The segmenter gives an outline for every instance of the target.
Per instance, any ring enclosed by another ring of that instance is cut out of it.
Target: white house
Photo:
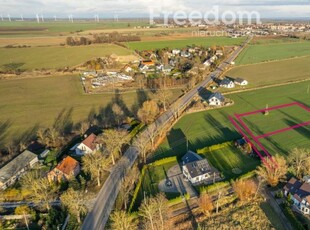
[[[243,86],[248,85],[248,81],[244,79],[240,78],[236,78],[234,81],[236,85],[238,85]]]
[[[92,152],[100,147],[95,143],[97,136],[95,134],[91,134],[80,143],[76,146],[75,151],[76,155],[80,155],[81,156],[87,154],[94,153]]]
[[[127,66],[124,68],[125,72],[129,73],[133,71],[133,69],[129,66]]]
[[[172,52],[173,55],[177,55],[181,53],[181,50],[177,49],[173,49]]]
[[[216,50],[216,55],[219,56],[223,56],[223,50]]]
[[[305,215],[309,215],[310,213],[310,184],[305,182],[302,182],[293,177],[292,177],[284,187],[283,189],[285,197],[286,196],[291,195],[291,198],[294,203],[294,206]]]
[[[190,53],[186,51],[182,51],[181,54],[182,57],[188,58],[192,55]]]
[[[219,86],[221,87],[228,88],[233,88],[235,87],[235,83],[231,80],[227,78],[225,78],[220,82]]]
[[[208,101],[209,105],[214,106],[220,106],[224,104],[225,100],[224,96],[220,93],[218,92],[214,93],[208,98]]]
[[[205,159],[204,159],[197,154],[191,151],[188,151],[182,158],[182,169],[184,177],[185,177],[193,184],[198,184],[205,181],[206,180],[210,179],[213,174],[216,173],[216,170],[210,166],[209,162]]]

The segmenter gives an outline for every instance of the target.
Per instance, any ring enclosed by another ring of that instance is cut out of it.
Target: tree
[[[90,125],[88,121],[84,121],[80,123],[78,127],[79,133],[82,135],[87,131]]]
[[[132,194],[135,184],[139,177],[139,170],[137,166],[138,165],[134,165],[125,176],[121,185],[120,196],[122,200],[124,207],[125,210],[127,210],[127,205],[129,197]]]
[[[60,198],[63,205],[68,208],[69,212],[74,215],[76,216],[78,223],[81,223],[81,214],[85,214],[87,211],[87,210],[84,204],[84,194],[79,191],[76,191],[71,188],[69,188],[66,192],[62,194]]]
[[[199,205],[200,209],[204,212],[204,214],[208,216],[210,213],[214,208],[214,207],[211,197],[206,193],[203,194],[202,193],[199,199]]]
[[[142,134],[137,137],[134,142],[134,145],[137,149],[139,153],[140,158],[142,158],[142,162],[145,163],[146,163],[147,154],[150,149],[150,144],[149,139],[146,134]]]
[[[128,143],[129,139],[128,133],[127,132],[123,130],[118,130],[111,129],[107,130],[104,130],[101,140],[105,145],[105,148],[107,151],[111,156],[112,162],[114,166],[116,160],[120,155],[121,154],[123,145]]]
[[[115,116],[115,119],[118,126],[120,126],[123,121],[124,117],[124,112],[120,106],[118,104],[114,103],[112,106],[112,110]]]
[[[162,107],[163,107],[164,111],[168,110],[167,109],[167,104],[169,103],[169,99],[172,95],[171,91],[166,89],[166,87],[162,88],[164,89],[159,89],[155,95],[155,98]]]
[[[292,171],[293,171],[298,178],[302,178],[303,175],[306,175],[310,173],[310,150],[308,149],[302,149],[294,148],[290,153],[289,155],[288,162]]]
[[[49,139],[51,147],[56,147],[59,143],[58,144],[59,136],[59,132],[53,127],[49,128],[47,131],[47,135]]]
[[[25,224],[27,228],[28,229],[29,229],[28,218],[29,218],[28,215],[32,215],[30,216],[35,217],[35,212],[31,209],[30,209],[28,205],[22,205],[17,207],[16,207],[14,211],[14,214],[17,215],[22,215],[24,218]]]
[[[237,179],[237,180],[232,183],[232,186],[238,197],[241,201],[248,201],[252,199],[254,197],[257,190],[257,186],[254,181],[250,179],[248,180]]]
[[[96,179],[97,181],[97,186],[100,186],[101,184],[101,180],[102,174],[106,171],[108,171],[108,167],[110,166],[111,162],[110,158],[105,156],[101,152],[97,151],[91,154],[87,154],[82,158],[82,162],[83,168],[85,171],[91,174],[92,179]]]
[[[37,131],[37,137],[39,142],[44,145],[48,145],[48,138],[46,134],[46,130],[42,128],[39,128]]]
[[[259,176],[270,185],[274,187],[283,179],[285,179],[288,168],[287,167],[286,160],[281,156],[277,154],[273,159],[267,158],[266,156],[264,164],[262,166],[258,166],[256,170],[257,175]]]
[[[158,129],[156,124],[155,123],[150,125],[149,125],[145,131],[151,143],[151,147],[153,151],[155,147],[155,145],[154,147],[155,143],[155,137],[156,139]]]
[[[110,220],[111,218],[112,223],[111,224],[111,229],[116,230],[132,230],[137,229],[137,219],[132,215],[123,211],[114,211],[111,215]]]
[[[138,110],[138,117],[141,121],[142,122],[146,124],[149,124],[154,121],[159,112],[159,110],[158,106],[156,102],[152,100],[147,100],[149,101],[145,101],[142,106],[143,107]]]
[[[164,194],[161,193],[156,196],[157,197],[145,198],[142,204],[139,209],[139,214],[143,219],[143,223],[146,229],[153,229],[151,230],[160,229],[165,229],[168,227],[166,226],[169,212],[168,206],[168,202],[164,195]]]

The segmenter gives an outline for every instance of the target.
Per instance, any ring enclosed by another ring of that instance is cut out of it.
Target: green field
[[[233,145],[215,150],[213,150],[205,154],[206,157],[211,164],[221,172],[225,175],[225,180],[228,180],[236,178],[241,175],[238,174],[233,174],[233,169],[237,168],[241,170],[241,174],[244,174],[255,169],[260,163],[260,161],[241,152],[242,151],[238,149],[234,146]]]
[[[237,94],[233,94],[226,96],[234,100],[235,104],[230,107],[208,111],[200,112],[187,115],[181,118],[167,135],[163,142],[159,147],[154,155],[154,159],[157,159],[169,156],[177,155],[182,156],[186,151],[186,139],[189,143],[189,149],[194,150],[220,143],[233,140],[240,137],[240,135],[235,129],[227,117],[236,113],[242,113],[265,108],[266,104],[272,106],[297,101],[310,106],[310,94],[307,94],[307,89],[310,81],[305,82],[257,90]],[[277,143],[277,144],[287,151],[295,147],[310,147],[309,136],[309,132],[301,134],[300,130],[292,130],[290,135],[286,135],[290,139]],[[276,131],[278,123],[271,122],[270,127]],[[290,114],[291,117],[298,116],[297,111]],[[271,141],[265,144],[271,146]],[[277,152],[270,152],[273,154]]]
[[[207,47],[215,45],[222,46],[227,46],[240,45],[246,39],[244,38],[239,38],[219,37],[194,37],[190,38],[186,38],[178,40],[156,41],[131,42],[127,43],[128,48],[132,49],[133,50],[151,50],[164,48],[169,47],[170,49],[177,48],[183,48],[187,46],[196,45],[201,46],[205,46]]]
[[[242,53],[238,57],[236,60],[236,64],[239,65],[250,64],[268,61],[278,60],[290,58],[303,56],[310,55],[310,42],[303,41],[303,42],[282,43],[278,44],[274,44],[250,45],[244,49]]]
[[[298,58],[289,60],[285,60],[267,63],[262,63],[244,66],[238,66],[233,68],[226,73],[227,76],[235,78],[240,77],[246,79],[249,83],[249,87],[262,86],[287,82],[305,79],[310,79],[310,72],[309,57],[304,57],[302,58]]]
[[[129,55],[133,52],[122,47],[111,44],[103,44],[101,45],[81,46],[69,47],[65,46],[53,47],[42,47],[20,48],[0,48],[0,68],[4,68],[3,65],[11,63],[21,63],[20,69],[24,69],[29,70],[46,68],[44,69],[53,69],[77,65],[82,63],[92,58],[106,56],[111,54],[122,55]]]
[[[40,126],[47,127],[51,126],[59,114],[63,111],[69,112],[69,118],[76,122],[87,119],[88,115],[99,111],[100,108],[104,108],[115,97],[115,93],[111,93],[92,95],[83,94],[82,86],[78,76],[59,76],[57,77],[45,77],[29,79],[11,80],[4,80],[0,81],[0,126],[1,130],[0,139],[0,146],[7,141],[23,135],[24,133],[31,132],[34,127]],[[151,96],[151,93],[145,92],[130,92],[121,94],[121,98],[129,111],[132,112],[144,100],[146,96]],[[174,99],[181,94],[181,90],[175,89],[173,95]],[[1,126],[4,122],[8,125]]]

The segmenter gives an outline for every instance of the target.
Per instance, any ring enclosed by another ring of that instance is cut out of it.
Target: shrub
[[[154,166],[158,166],[173,162],[177,162],[177,157],[175,156],[171,157],[169,157],[161,159],[149,164],[149,165]]]
[[[249,172],[245,174],[244,174],[237,178],[240,179],[249,179],[255,176],[256,176],[256,174],[255,170]]]
[[[183,195],[185,196],[183,197],[184,196],[179,196],[173,199],[168,200],[168,203],[170,206],[175,205],[182,202],[184,197],[187,201],[188,200],[190,199],[190,195],[187,193]]]
[[[283,211],[285,215],[289,220],[293,226],[294,229],[303,230],[305,229],[298,219],[297,219],[295,215],[289,206],[283,204],[281,205],[283,210]]]
[[[224,182],[219,182],[211,185],[205,186],[200,187],[199,189],[199,193],[201,194],[206,193],[210,193],[216,191],[217,189],[224,188],[228,186],[230,186],[230,182],[228,181],[222,181]]]
[[[198,149],[197,152],[199,154],[206,154],[212,151],[218,150],[226,147],[234,145],[233,144],[233,142],[226,142],[219,144],[205,147],[201,149]]]

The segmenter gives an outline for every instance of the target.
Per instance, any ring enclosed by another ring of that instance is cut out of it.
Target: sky
[[[289,18],[310,17],[310,0],[227,0],[0,0],[0,15],[6,17],[8,14],[12,17],[20,17],[21,14],[24,17],[35,17],[36,14],[42,14],[46,17],[52,17],[55,15],[58,17],[66,17],[72,14],[75,18],[84,17],[94,17],[95,13],[101,18],[112,17],[117,14],[119,18],[124,17],[148,17],[151,9],[154,12],[170,11],[175,12],[182,10],[188,14],[193,11],[199,11],[203,13],[210,11],[215,6],[219,6],[219,12],[231,11],[235,12],[242,11],[258,11],[261,18]]]

